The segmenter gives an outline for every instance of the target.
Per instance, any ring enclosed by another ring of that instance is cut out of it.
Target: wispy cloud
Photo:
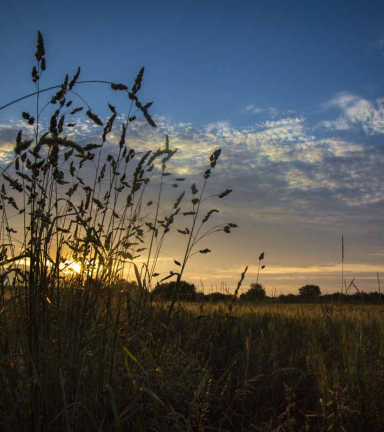
[[[330,130],[348,130],[354,128],[361,128],[367,135],[384,134],[384,98],[379,98],[372,102],[353,94],[346,92],[341,92],[323,105],[325,109],[335,108],[339,109],[341,113],[335,120],[329,120],[321,122],[321,125]]]
[[[262,108],[254,104],[249,105],[245,107],[245,112],[247,112],[253,114],[265,114],[271,117],[275,117],[283,113],[276,108],[274,107],[270,107]]]
[[[157,117],[158,129],[152,129],[143,121],[135,121],[128,131],[127,144],[136,149],[139,153],[164,146],[165,134],[169,135],[172,148],[179,148],[172,162],[172,170],[175,175],[196,177],[206,169],[209,155],[220,146],[223,151],[220,163],[222,167],[215,171],[214,182],[239,191],[237,206],[248,212],[251,218],[272,218],[283,221],[289,219],[306,220],[320,224],[338,220],[346,223],[351,216],[365,221],[375,219],[384,205],[384,174],[382,169],[384,158],[380,142],[365,139],[360,133],[352,141],[350,136],[325,136],[322,130],[314,128],[310,121],[303,117],[286,117],[281,119],[260,121],[245,127],[236,127],[228,121],[221,121],[198,127],[190,123],[175,123],[164,117]],[[384,99],[379,101],[380,107],[351,94],[340,93],[326,103],[326,108],[339,108],[342,112],[342,121],[349,125],[359,122],[369,131],[384,129]],[[69,133],[69,137],[81,143],[100,142],[101,129],[87,119],[81,119]],[[0,126],[0,162],[5,162],[13,156],[14,141],[20,123]],[[109,136],[105,151],[116,152],[120,135],[120,130],[117,126]],[[366,206],[374,206],[368,212]]]
[[[273,118],[274,119],[280,117],[280,118],[292,116],[298,115],[297,114],[294,110],[288,109],[285,110],[274,107],[268,106],[270,107],[260,107],[259,105],[255,104],[249,104],[243,109],[243,113],[253,114],[258,115],[262,115],[265,117]]]
[[[255,277],[259,273],[260,277],[283,275],[287,277],[303,274],[308,275],[329,275],[333,276],[341,274],[341,263],[332,264],[311,266],[286,266],[268,265],[260,274],[257,266],[249,266],[247,272],[247,277]],[[376,265],[364,263],[355,263],[353,264],[344,264],[344,275],[347,277],[359,274],[360,275],[365,274],[376,275],[376,272],[384,272],[384,265]],[[240,274],[244,271],[245,265],[243,265],[224,269],[222,268],[213,268],[209,269],[212,274],[212,278],[219,280],[225,280],[234,277],[234,275]]]
[[[263,109],[254,104],[249,104],[251,105],[246,106],[245,111],[246,111],[253,114],[258,114],[264,111],[263,110]]]
[[[383,57],[384,55],[384,35],[382,35],[376,42],[374,45],[374,48],[379,51],[379,52]]]
[[[196,176],[206,168],[209,155],[219,147],[223,149],[222,161],[224,173],[219,170],[215,175],[218,180],[227,179],[242,190],[243,199],[247,202],[251,196],[268,204],[270,208],[289,215],[297,202],[310,206],[317,215],[326,202],[326,207],[341,210],[340,203],[349,206],[361,206],[384,202],[384,182],[382,167],[384,156],[379,145],[368,142],[351,142],[348,138],[325,137],[303,117],[289,117],[261,122],[245,127],[236,127],[227,121],[215,122],[199,128],[190,123],[176,123],[160,116],[156,121],[159,127],[153,130],[143,121],[134,122],[127,135],[127,144],[140,152],[163,147],[166,133],[170,136],[171,147],[180,149],[174,157],[173,170],[174,174]],[[327,103],[327,107],[337,107],[343,110],[346,122],[361,122],[369,130],[380,130],[381,115],[384,129],[384,100],[380,102],[383,106],[383,113],[371,114],[373,105],[351,94],[341,93]],[[67,135],[81,144],[87,142],[99,142],[102,128],[96,126],[87,119],[83,119]],[[15,138],[19,125],[0,125],[0,160],[4,162],[11,157]],[[118,126],[110,135],[105,149],[109,152],[116,151],[120,135]]]

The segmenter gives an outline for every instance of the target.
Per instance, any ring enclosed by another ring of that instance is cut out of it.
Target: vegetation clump
[[[299,292],[300,296],[306,299],[310,300],[314,300],[319,297],[321,296],[321,291],[318,285],[306,285],[300,288],[299,287]]]
[[[240,300],[255,301],[261,301],[265,299],[266,297],[266,291],[264,287],[261,284],[257,283],[252,283],[249,290],[245,293],[241,294],[240,299]]]
[[[159,284],[153,289],[152,294],[154,298],[158,297],[163,299],[170,300],[172,299],[175,291],[177,287],[176,281],[172,281],[160,284]],[[196,301],[198,295],[196,287],[194,284],[184,281],[180,281],[178,288],[178,295],[179,299],[186,301]]]

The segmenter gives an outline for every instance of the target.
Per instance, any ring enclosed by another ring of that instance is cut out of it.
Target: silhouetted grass
[[[41,78],[46,69],[44,42],[39,32],[32,79],[36,86],[36,114],[22,112],[22,117],[33,132],[33,140],[19,132],[16,138],[14,159],[2,170],[0,237],[0,429],[6,431],[40,430],[45,431],[133,431],[334,430],[383,430],[383,315],[380,307],[350,307],[319,305],[275,305],[251,307],[235,301],[247,268],[230,303],[216,305],[181,303],[177,295],[188,260],[196,253],[209,254],[209,248],[199,249],[200,242],[219,230],[229,234],[236,224],[209,225],[216,209],[202,210],[208,198],[226,198],[231,189],[206,198],[206,186],[220,157],[221,149],[212,152],[200,184],[193,184],[175,197],[169,210],[163,208],[166,186],[181,186],[185,179],[172,176],[167,165],[175,153],[166,137],[164,148],[139,154],[125,143],[130,124],[141,114],[152,128],[157,126],[148,111],[152,103],[143,104],[137,97],[145,72],[141,69],[132,87],[105,81],[100,82],[125,95],[129,105],[125,118],[109,103],[110,117],[105,123],[77,93],[80,67],[71,80],[67,75],[46,105],[42,101]],[[172,230],[179,233],[181,242],[185,238],[185,253],[173,263],[178,270],[159,276],[155,270],[167,234]],[[101,141],[80,145],[69,138],[76,116],[83,112],[100,128]],[[173,296],[169,303],[154,302],[150,294],[160,278],[176,280]],[[119,141],[107,155],[106,142],[120,119]],[[41,114],[50,106],[54,112],[45,126]],[[157,199],[148,201],[148,186],[154,183]],[[134,276],[135,284],[121,281],[128,272]],[[68,272],[70,265],[78,266],[76,271]]]

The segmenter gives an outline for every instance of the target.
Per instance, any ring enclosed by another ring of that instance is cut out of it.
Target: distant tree
[[[208,294],[205,297],[206,300],[213,303],[229,300],[231,299],[231,295],[224,294],[220,292],[216,292]]]
[[[148,290],[144,289],[144,293],[140,293],[138,284],[134,281],[128,281],[122,278],[116,282],[116,288],[117,288],[122,291],[129,296],[129,298],[137,300],[138,299],[140,295],[147,295],[149,294]]]
[[[290,293],[286,295],[283,294],[279,295],[278,300],[281,303],[294,304],[302,302],[303,298],[299,295],[295,295],[291,293]]]
[[[320,296],[321,296],[321,291],[318,285],[306,285],[300,288],[299,289],[299,293],[301,297],[306,299],[309,300],[313,300]]]
[[[172,299],[176,286],[176,281],[171,281],[173,282],[163,283],[156,286],[153,291],[153,296],[160,296],[165,299],[169,300]],[[197,293],[195,285],[185,281],[181,281],[179,286],[178,295],[180,299],[189,300],[195,300],[196,294]]]
[[[264,287],[261,284],[257,283],[252,283],[249,290],[245,293],[243,293],[240,297],[240,299],[250,301],[260,301],[264,300],[266,296],[266,292]]]
[[[202,292],[197,292],[195,295],[195,299],[193,299],[197,302],[199,302],[204,301],[205,297],[205,294]]]
[[[134,281],[128,281],[124,279],[119,279],[116,284],[116,285],[119,289],[123,289],[134,292],[138,291],[138,284]]]

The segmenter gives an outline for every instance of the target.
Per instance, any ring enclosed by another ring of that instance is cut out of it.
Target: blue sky
[[[203,124],[230,118],[233,122],[244,123],[251,119],[241,117],[241,110],[251,103],[263,108],[274,107],[280,110],[313,111],[317,106],[340,91],[351,91],[369,99],[383,93],[382,61],[375,46],[383,35],[384,5],[379,1],[328,1],[324,2],[310,1],[221,1],[109,2],[105,3],[85,1],[61,3],[57,1],[7,2],[2,7],[1,22],[1,57],[3,61],[2,82],[9,83],[2,93],[4,100],[13,99],[16,88],[25,93],[30,87],[28,74],[34,48],[36,28],[40,28],[45,36],[49,55],[49,78],[54,81],[65,70],[74,70],[78,64],[83,66],[83,77],[108,77],[112,80],[129,82],[142,65],[147,67],[145,92],[155,100],[154,112],[171,116],[178,120]]]
[[[59,84],[66,72],[73,73],[82,65],[82,79],[105,79],[130,85],[142,65],[146,67],[141,99],[154,102],[151,111],[159,126],[155,132],[138,123],[131,137],[143,147],[162,142],[166,132],[180,153],[175,169],[194,179],[203,168],[205,159],[211,150],[218,147],[223,149],[222,171],[217,175],[216,184],[234,188],[234,193],[223,205],[225,214],[238,221],[241,228],[231,240],[230,253],[227,237],[211,240],[219,252],[203,261],[191,263],[189,277],[196,281],[203,279],[208,286],[225,280],[231,287],[246,264],[252,266],[246,283],[252,282],[252,269],[260,252],[266,251],[266,270],[262,281],[270,289],[295,292],[302,283],[317,283],[330,292],[339,286],[340,237],[344,233],[348,247],[349,276],[356,276],[365,289],[375,288],[375,272],[384,270],[384,237],[381,229],[384,206],[383,170],[384,127],[384,4],[380,1],[219,1],[109,2],[69,1],[64,3],[52,1],[8,2],[2,6],[0,21],[1,46],[0,105],[34,90],[30,77],[38,28],[44,34],[48,63],[43,85]],[[16,105],[0,113],[0,143],[5,161],[13,133],[17,130],[20,111],[25,110],[29,103]],[[106,88],[91,85],[81,87],[81,93],[100,116],[107,116],[106,101],[124,102]],[[93,132],[79,126],[77,132],[80,139],[93,138]],[[172,244],[167,252],[178,255],[178,245]]]

